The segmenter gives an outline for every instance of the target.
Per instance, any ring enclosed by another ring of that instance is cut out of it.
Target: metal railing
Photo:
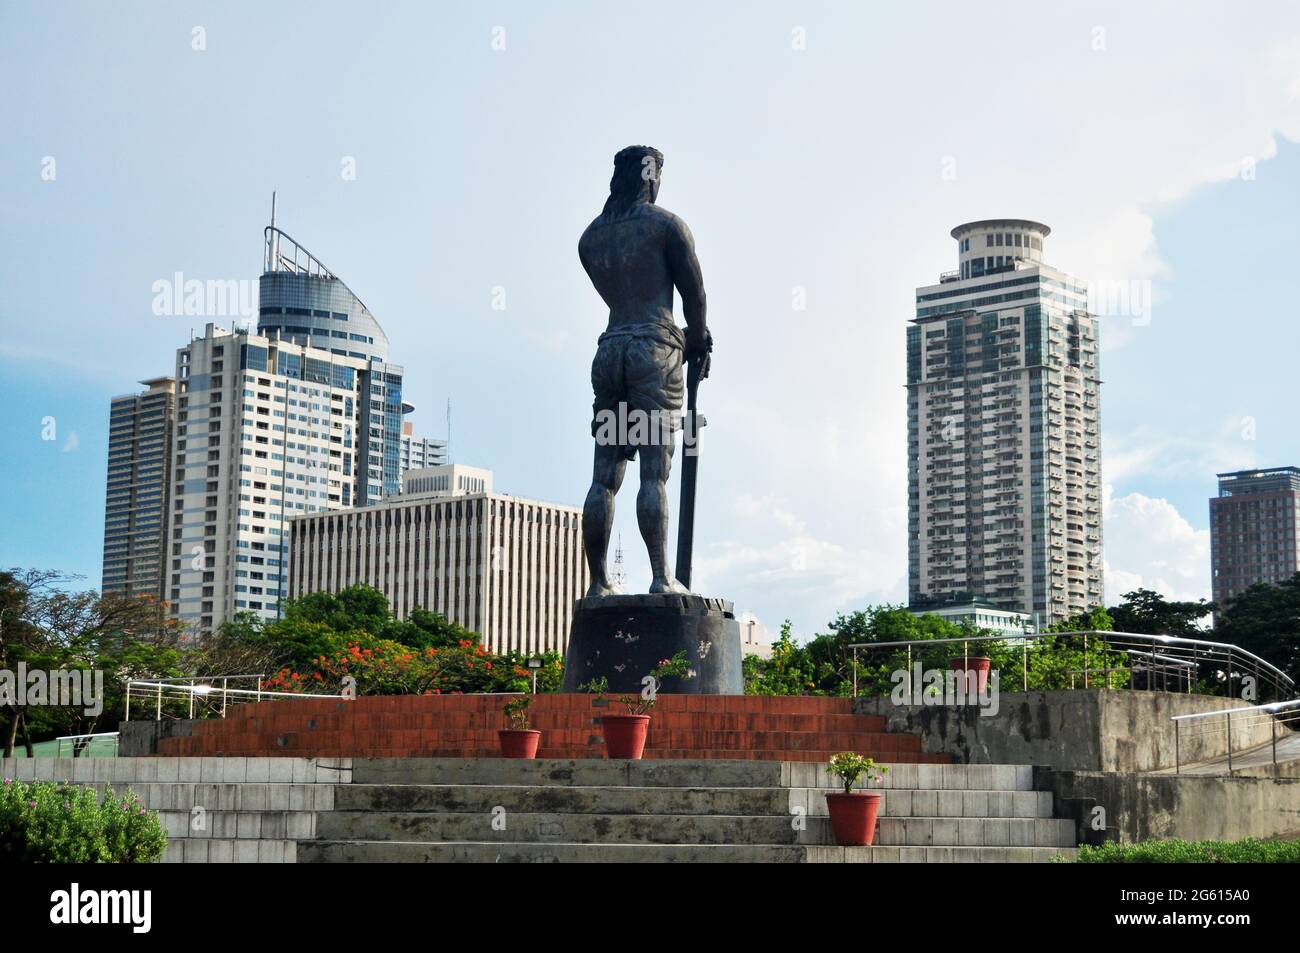
[[[1244,678],[1254,679],[1255,697],[1267,696],[1278,701],[1296,696],[1294,681],[1276,666],[1238,646],[1207,640],[1148,634],[1089,630],[1072,632],[974,635],[947,638],[851,644],[853,666],[853,696],[859,696],[859,652],[903,651],[907,653],[908,690],[911,695],[913,662],[916,652],[941,645],[961,645],[962,651],[952,659],[973,657],[971,646],[991,644],[1020,649],[1022,690],[1029,691],[1029,681],[1035,654],[1047,655],[1051,650],[1033,643],[1049,639],[1052,646],[1082,644],[1082,668],[1068,670],[1071,689],[1081,679],[1083,688],[1110,687],[1111,677],[1117,670],[1130,673],[1129,687],[1135,687],[1132,675],[1141,675],[1144,689],[1168,691],[1172,682],[1175,691],[1193,692],[1202,673],[1210,683],[1208,694],[1227,694],[1238,698]],[[1123,667],[1110,664],[1094,667],[1090,660],[1089,651],[1114,652],[1128,661]]]
[[[264,675],[259,674],[141,680],[135,679],[126,681],[125,721],[130,721],[132,700],[152,705],[155,721],[163,718],[164,702],[179,701],[187,705],[188,719],[210,715],[225,718],[229,705],[256,702],[271,699],[343,699],[349,696],[334,694],[317,694],[273,691],[263,688]],[[231,687],[240,683],[256,682],[254,688]]]
[[[86,751],[97,739],[111,739],[112,756],[116,755],[119,742],[119,732],[96,733],[61,736],[55,739],[56,747],[54,756],[58,758],[71,757],[77,757],[81,751]],[[65,742],[68,746],[68,753],[65,755]]]
[[[1270,741],[1245,746],[1238,754],[1255,753],[1268,744],[1270,752],[1270,762],[1276,775],[1278,763],[1278,730],[1280,725],[1285,733],[1300,729],[1300,698],[1289,701],[1225,709],[1208,712],[1172,716],[1175,732],[1175,774],[1181,774],[1181,758],[1183,741],[1189,734],[1205,736],[1222,730],[1226,732],[1226,764],[1229,775],[1234,771],[1233,753],[1234,724],[1239,736],[1244,735],[1248,730],[1265,722],[1270,726]],[[1223,719],[1221,725],[1211,719]],[[1300,758],[1300,746],[1294,753]],[[1284,734],[1283,741],[1287,744],[1288,738]]]

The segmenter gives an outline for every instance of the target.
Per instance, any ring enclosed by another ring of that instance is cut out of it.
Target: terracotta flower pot
[[[979,656],[965,656],[950,659],[950,669],[955,672],[967,672],[968,685],[971,672],[975,674],[979,693],[985,693],[992,662],[991,658]],[[959,691],[963,691],[963,687],[960,683],[957,687]],[[965,687],[965,691],[969,693],[969,687]]]
[[[646,740],[650,719],[649,715],[630,715],[606,715],[601,718],[602,728],[607,758],[641,760]]]
[[[501,729],[498,733],[501,748],[502,756],[506,758],[513,758],[532,759],[536,758],[542,732],[535,730]]]
[[[859,791],[850,793],[829,793],[825,794],[835,843],[841,846],[869,846],[873,843],[882,796],[880,792]]]

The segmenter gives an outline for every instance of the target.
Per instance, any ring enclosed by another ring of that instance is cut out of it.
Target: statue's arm
[[[706,298],[701,268],[695,252],[693,236],[683,221],[674,218],[668,239],[668,259],[674,284],[681,298],[687,329],[687,350],[691,353],[699,353],[707,350],[709,337],[706,321]]]

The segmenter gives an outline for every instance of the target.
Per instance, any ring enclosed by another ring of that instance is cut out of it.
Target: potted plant
[[[830,773],[839,779],[844,788],[843,793],[825,793],[835,843],[842,846],[871,846],[874,837],[882,795],[879,791],[852,791],[854,786],[861,778],[868,782],[881,781],[889,767],[876,765],[873,759],[863,757],[853,752],[842,752],[834,755],[828,763]]]
[[[970,679],[973,673],[976,680],[979,694],[985,693],[992,662],[992,658],[985,656],[964,655],[951,658],[949,664],[951,670],[964,676],[965,681],[958,683],[957,688],[959,692],[970,692]]]
[[[504,712],[511,727],[497,731],[499,738],[503,757],[530,759],[536,758],[542,732],[530,728],[528,711],[533,701],[533,695],[522,695],[504,704]]]
[[[663,659],[649,672],[650,680],[639,696],[626,695],[616,699],[627,709],[626,713],[601,716],[602,732],[608,758],[639,760],[642,756],[647,736],[651,710],[655,705],[658,687],[664,676],[693,677],[685,652],[680,651],[670,659]],[[608,677],[602,676],[581,687],[598,695],[597,703],[602,702],[608,689]]]

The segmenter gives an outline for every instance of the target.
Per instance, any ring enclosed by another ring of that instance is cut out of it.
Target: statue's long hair
[[[617,153],[614,159],[614,170],[610,183],[610,193],[601,215],[608,217],[624,213],[639,201],[651,201],[653,194],[652,188],[663,167],[664,157],[660,151],[650,146],[638,145],[624,148]],[[644,174],[646,166],[644,160],[647,156],[654,157],[654,180],[647,179]]]

